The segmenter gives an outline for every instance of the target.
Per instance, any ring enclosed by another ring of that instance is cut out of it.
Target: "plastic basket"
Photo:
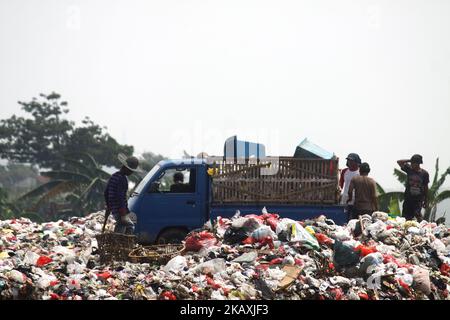
[[[183,253],[185,248],[183,245],[171,244],[167,244],[163,245],[157,245],[141,247],[135,249],[129,253],[129,261],[136,263],[151,263],[164,264],[174,257]]]

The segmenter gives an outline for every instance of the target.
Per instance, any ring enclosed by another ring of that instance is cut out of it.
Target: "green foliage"
[[[42,222],[42,218],[36,213],[22,210],[19,206],[9,201],[7,191],[0,187],[0,220],[5,220],[22,217],[28,218],[33,221],[38,222]]]
[[[49,182],[44,184],[22,196],[21,200],[32,198],[37,198],[35,205],[35,209],[44,206],[52,201],[60,204],[64,209],[59,210],[58,213],[76,215],[81,215],[102,209],[104,206],[104,200],[103,193],[110,175],[102,169],[95,159],[90,154],[74,154],[77,160],[67,158],[62,164],[61,170],[57,170],[42,172],[42,175],[50,178]]]
[[[167,159],[165,157],[159,154],[156,154],[152,152],[146,152],[142,154],[142,158],[140,161],[140,166],[143,170],[147,172],[151,170],[159,161]]]
[[[63,117],[68,113],[67,102],[61,100],[61,96],[55,92],[49,95],[40,94],[40,99],[33,98],[30,102],[19,102],[23,109],[30,117],[25,118],[14,115],[8,119],[0,120],[0,154],[2,158],[23,163],[29,163],[44,168],[50,168],[56,170],[61,170],[62,157],[72,153],[88,153],[94,156],[100,165],[111,166],[117,166],[117,153],[123,153],[129,155],[133,154],[133,146],[121,145],[98,125],[88,118],[82,121],[82,126],[78,127],[72,122]]]

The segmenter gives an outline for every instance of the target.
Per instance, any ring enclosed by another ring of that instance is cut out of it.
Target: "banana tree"
[[[393,215],[400,215],[401,213],[400,206],[400,202],[403,201],[404,196],[403,192],[395,192],[397,191],[390,192],[386,192],[377,182],[377,189],[378,197],[377,197],[380,210],[386,212],[387,212]]]
[[[104,171],[94,158],[88,154],[83,153],[81,154],[71,154],[75,157],[66,157],[62,159],[62,165],[61,170],[40,172],[44,176],[50,178],[50,181],[38,187],[24,195],[19,199],[39,198],[34,207],[38,207],[52,200],[60,201],[70,204],[70,211],[72,215],[78,210],[78,215],[84,212],[91,212],[103,208],[103,192],[110,174]]]

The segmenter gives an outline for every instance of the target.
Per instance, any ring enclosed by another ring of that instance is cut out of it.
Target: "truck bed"
[[[295,220],[302,220],[315,218],[321,215],[323,215],[332,220],[338,225],[342,225],[348,222],[348,216],[345,210],[345,206],[339,205],[299,205],[263,204],[259,205],[255,204],[221,204],[223,205],[213,204],[210,209],[210,218],[214,219],[218,216],[225,217],[232,217],[238,209],[242,215],[251,214],[261,214],[262,209],[265,207],[269,213],[274,213],[278,214],[283,218],[289,218]]]

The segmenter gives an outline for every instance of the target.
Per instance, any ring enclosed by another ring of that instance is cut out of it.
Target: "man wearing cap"
[[[343,169],[340,176],[339,185],[342,191],[341,198],[341,204],[348,205],[348,210],[350,215],[352,215],[353,208],[354,202],[354,194],[352,201],[348,202],[348,192],[350,183],[353,177],[359,176],[359,165],[361,164],[361,160],[358,154],[354,153],[350,153],[346,158],[347,162],[346,164],[347,168]]]
[[[376,182],[372,178],[368,177],[370,171],[370,167],[368,163],[362,163],[359,169],[360,175],[353,177],[350,183],[348,193],[348,202],[352,202],[354,194],[354,206],[351,218],[354,219],[359,217],[359,215],[370,214],[370,216],[373,212],[378,210],[377,196],[376,191]]]
[[[398,160],[397,162],[401,169],[403,171],[407,174],[406,187],[404,195],[403,210],[402,214],[407,220],[411,220],[415,217],[418,221],[422,221],[421,209],[427,207],[428,195],[429,173],[420,167],[423,162],[422,156],[418,154],[414,154],[409,160]]]
[[[131,220],[127,203],[128,181],[127,177],[137,170],[139,163],[138,159],[135,157],[127,157],[121,154],[120,154],[118,158],[122,165],[121,169],[112,175],[107,184],[104,194],[106,206],[106,220],[110,213],[112,213],[116,221],[114,232],[118,233],[131,234],[134,232],[134,224]]]

